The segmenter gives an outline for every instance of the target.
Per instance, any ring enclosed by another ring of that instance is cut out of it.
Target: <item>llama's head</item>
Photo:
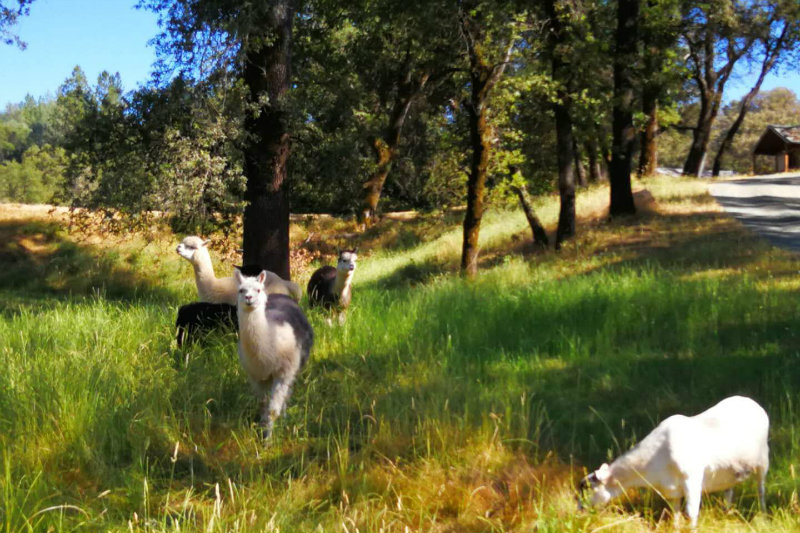
[[[207,245],[211,241],[195,236],[188,236],[177,246],[176,251],[178,254],[191,262],[195,259],[195,254],[200,250],[205,250]]]
[[[604,463],[595,471],[583,478],[579,487],[578,503],[579,509],[582,508],[582,500],[587,499],[592,506],[604,505],[614,497],[619,491],[617,484],[612,482],[612,478],[609,465]]]
[[[267,293],[264,284],[267,274],[263,269],[256,277],[245,276],[238,269],[234,271],[238,292],[238,304],[248,310],[252,310],[259,307],[263,307],[267,301]]]
[[[356,269],[357,253],[357,248],[354,248],[350,250],[344,250],[340,251],[337,264],[337,270],[340,272],[352,272]]]

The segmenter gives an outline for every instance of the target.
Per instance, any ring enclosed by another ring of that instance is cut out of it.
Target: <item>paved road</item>
[[[746,226],[761,234],[768,240],[777,246],[795,251],[800,252],[800,174],[787,175],[781,175],[717,182],[710,185],[710,192],[724,208]]]

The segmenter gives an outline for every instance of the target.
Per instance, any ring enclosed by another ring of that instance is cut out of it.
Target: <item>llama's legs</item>
[[[284,378],[277,378],[273,380],[269,396],[265,396],[262,402],[261,422],[263,429],[263,437],[266,439],[271,436],[274,422],[284,410],[286,402],[290,393],[291,381]]]

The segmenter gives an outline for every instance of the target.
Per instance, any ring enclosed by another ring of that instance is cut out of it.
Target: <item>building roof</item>
[[[754,151],[755,154],[764,155],[775,155],[784,152],[791,147],[800,147],[800,125],[789,126],[773,125],[768,125],[767,129],[756,144]]]

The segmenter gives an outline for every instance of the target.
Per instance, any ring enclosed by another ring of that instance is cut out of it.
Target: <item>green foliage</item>
[[[54,148],[49,145],[45,145],[41,148],[34,144],[24,152],[21,162],[10,160],[0,164],[0,201],[6,201],[28,203],[51,203],[62,188],[67,157],[63,148]]]

